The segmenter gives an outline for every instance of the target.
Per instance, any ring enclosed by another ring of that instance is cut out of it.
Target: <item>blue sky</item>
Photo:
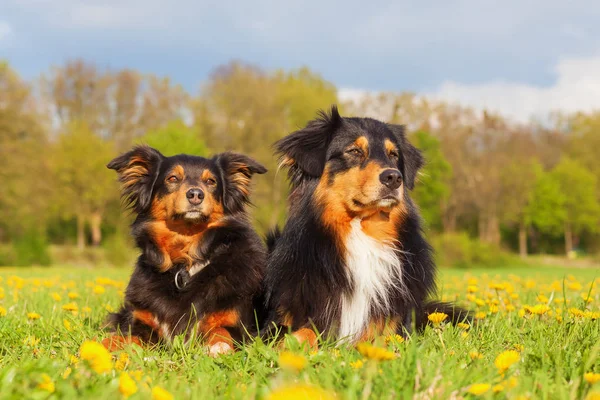
[[[342,89],[342,94],[352,96],[368,91],[413,91],[478,107],[485,105],[520,119],[555,108],[568,110],[600,108],[600,2],[589,0],[573,2],[551,0],[541,1],[401,1],[387,0],[332,2],[308,0],[294,4],[272,0],[244,1],[144,0],[0,0],[0,57],[5,58],[26,77],[33,77],[70,58],[82,57],[113,68],[127,67],[170,76],[194,93],[213,68],[232,59],[245,60],[267,69],[309,66]]]

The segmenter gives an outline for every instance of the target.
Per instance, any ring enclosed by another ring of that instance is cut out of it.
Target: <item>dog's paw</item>
[[[208,352],[209,356],[213,357],[217,357],[222,354],[225,354],[233,352],[233,348],[232,347],[229,343],[223,342],[218,342],[208,347]]]

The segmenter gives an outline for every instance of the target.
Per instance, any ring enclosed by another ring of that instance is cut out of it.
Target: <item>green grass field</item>
[[[439,279],[441,295],[445,300],[456,300],[476,312],[477,323],[470,327],[454,327],[441,324],[405,341],[393,337],[381,338],[370,347],[353,348],[323,342],[318,351],[305,351],[288,342],[289,351],[282,354],[276,345],[258,340],[233,354],[214,359],[207,357],[201,343],[185,347],[177,339],[170,348],[142,348],[135,346],[109,356],[99,349],[83,342],[103,339],[107,335],[100,328],[108,310],[114,310],[120,305],[129,272],[125,269],[26,269],[0,268],[0,399],[46,398],[143,399],[195,399],[228,398],[308,399],[319,398],[431,399],[462,398],[599,399],[600,392],[600,270],[547,268],[460,271],[443,270]]]

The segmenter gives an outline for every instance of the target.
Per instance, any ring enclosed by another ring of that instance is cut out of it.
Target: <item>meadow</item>
[[[144,348],[133,346],[109,355],[97,342],[107,335],[101,328],[106,313],[120,306],[130,270],[126,269],[85,269],[51,268],[0,268],[0,399],[53,399],[57,398],[132,399],[208,399],[212,398],[307,399],[404,399],[488,398],[499,399],[600,399],[600,270],[539,267],[487,270],[443,270],[439,276],[440,294],[444,300],[455,300],[473,310],[476,322],[471,325],[452,326],[445,324],[443,315],[432,316],[432,325],[424,333],[405,340],[398,336],[382,337],[372,344],[362,344],[355,348],[322,342],[318,351],[304,350],[288,339],[287,350],[281,350],[276,344],[257,340],[233,354],[214,359],[208,357],[199,342],[186,347],[177,337],[171,347]]]

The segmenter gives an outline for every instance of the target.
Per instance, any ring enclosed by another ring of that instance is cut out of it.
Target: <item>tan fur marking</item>
[[[300,344],[308,344],[309,348],[314,350],[318,349],[317,336],[313,330],[309,328],[302,328],[292,333],[292,334]]]
[[[158,332],[159,330],[159,324],[155,315],[149,311],[145,310],[134,310],[132,314],[134,319],[149,327]]]
[[[398,152],[397,146],[390,140],[389,139],[385,139],[384,144],[386,151],[386,152],[388,155],[393,152]]]
[[[397,318],[389,319],[377,318],[373,318],[371,322],[366,330],[361,337],[360,341],[373,341],[376,337],[381,336],[386,336],[391,335],[397,332],[398,322]]]
[[[199,330],[205,337],[206,343],[211,346],[219,342],[224,342],[233,347],[233,341],[230,334],[225,327],[234,327],[238,325],[240,318],[238,310],[227,310],[213,313],[206,316],[199,322]]]
[[[358,147],[363,150],[365,156],[367,156],[369,151],[369,144],[368,139],[364,136],[360,136],[355,140],[354,145]]]

